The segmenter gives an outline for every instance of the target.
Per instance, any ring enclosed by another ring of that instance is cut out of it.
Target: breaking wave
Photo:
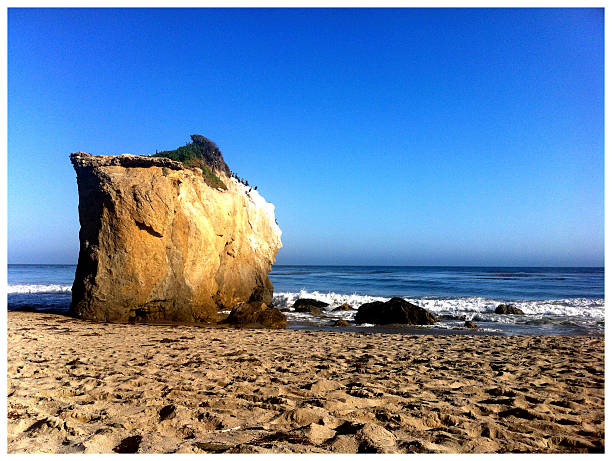
[[[503,334],[604,334],[604,299],[573,298],[554,300],[531,300],[533,301],[499,299],[478,297],[402,297],[407,301],[420,306],[439,316],[440,322],[423,328],[453,329],[462,328],[465,320],[477,321],[482,331],[499,332]],[[284,310],[289,321],[328,327],[334,320],[343,319],[349,322],[353,321],[358,308],[364,303],[376,301],[386,301],[391,298],[353,294],[327,293],[303,290],[299,292],[280,292],[274,294],[274,305]],[[292,306],[298,298],[310,298],[328,303],[321,316],[314,316],[307,313],[293,311]],[[503,315],[495,314],[495,308],[502,303],[510,303],[521,309],[526,315]],[[348,304],[354,310],[333,310],[344,303]]]
[[[45,293],[70,293],[72,286],[70,285],[65,285],[51,284],[47,285],[37,284],[28,284],[24,285],[9,285],[7,288],[7,294],[22,294]]]
[[[434,313],[441,315],[466,316],[468,319],[479,314],[493,314],[496,307],[503,303],[510,303],[521,309],[526,315],[547,315],[572,317],[577,316],[598,319],[604,319],[604,299],[573,298],[554,300],[532,300],[534,301],[498,299],[479,297],[403,297],[407,301],[420,306]],[[345,303],[356,309],[362,304],[375,301],[386,301],[391,298],[355,294],[325,293],[314,291],[310,292],[303,290],[299,292],[280,292],[274,294],[274,304],[281,308],[291,308],[296,300],[300,298],[310,298],[329,303],[328,311]]]

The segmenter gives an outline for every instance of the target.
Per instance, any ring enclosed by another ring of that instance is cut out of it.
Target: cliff
[[[73,289],[71,310],[79,317],[93,320],[126,322],[143,321],[216,322],[218,309],[230,309],[248,301],[270,304],[273,287],[267,276],[281,246],[281,231],[275,222],[273,205],[265,201],[258,193],[228,177],[224,168],[214,171],[225,187],[213,187],[206,182],[206,170],[166,158],[125,155],[117,156],[95,156],[79,152],[71,154],[70,159],[76,171],[79,195],[80,251]]]

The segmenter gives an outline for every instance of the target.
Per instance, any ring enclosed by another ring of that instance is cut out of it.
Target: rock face
[[[386,302],[377,301],[361,305],[358,310],[355,317],[355,322],[359,324],[365,323],[380,324],[390,324],[394,323],[418,325],[424,325],[433,324],[437,321],[437,317],[421,307],[412,304],[400,298],[395,297]]]
[[[496,315],[497,314],[502,314],[525,315],[523,311],[513,305],[509,304],[499,304],[495,310]]]
[[[251,191],[221,171],[215,171],[228,188],[223,190],[206,185],[201,168],[186,168],[182,163],[165,158],[126,155],[116,156],[95,156],[79,152],[70,157],[76,172],[79,193],[80,251],[73,289],[71,310],[80,317],[93,320],[122,322],[141,321],[215,322],[218,309],[230,309],[244,302],[271,303],[273,286],[267,277],[281,244],[281,232],[275,221],[273,204],[268,203],[255,191]]]

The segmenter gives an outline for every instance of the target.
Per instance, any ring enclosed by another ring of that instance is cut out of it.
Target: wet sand
[[[215,329],[186,326],[97,324],[57,315],[25,312],[8,312],[8,453],[105,453],[114,452],[163,453],[313,453],[317,452],[360,453],[604,452],[604,338],[568,337],[372,334],[336,331],[256,330]]]

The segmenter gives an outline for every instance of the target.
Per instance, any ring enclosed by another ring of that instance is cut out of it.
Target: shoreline
[[[533,330],[521,331],[521,325],[476,321],[479,325],[477,329],[460,326],[465,321],[461,319],[455,319],[455,325],[439,326],[449,321],[444,320],[434,325],[419,325],[399,324],[377,325],[361,325],[350,322],[348,326],[337,327],[332,324],[339,317],[325,315],[318,317],[313,317],[315,321],[287,319],[287,330],[298,331],[343,332],[362,334],[391,334],[414,335],[452,336],[463,335],[522,336],[591,337],[604,338],[604,332],[585,331],[573,331],[540,333]],[[118,322],[98,322],[91,320],[83,320],[71,315],[67,309],[52,308],[41,306],[18,306],[20,307],[9,308],[8,312],[22,312],[55,315],[81,321],[103,324],[126,324]],[[242,329],[241,327],[221,324],[190,323],[165,321],[155,322],[151,321],[141,322],[129,324],[146,325],[187,326],[199,328],[230,329]],[[219,313],[219,321],[227,317],[227,314]],[[285,311],[284,314],[291,313]]]
[[[100,324],[52,314],[9,311],[8,317],[8,453],[105,453],[134,449],[139,453],[315,453],[322,452],[439,453],[540,452],[553,453],[604,452],[604,337],[567,337],[539,336],[368,334],[341,331],[220,329],[195,326],[134,324]]]

